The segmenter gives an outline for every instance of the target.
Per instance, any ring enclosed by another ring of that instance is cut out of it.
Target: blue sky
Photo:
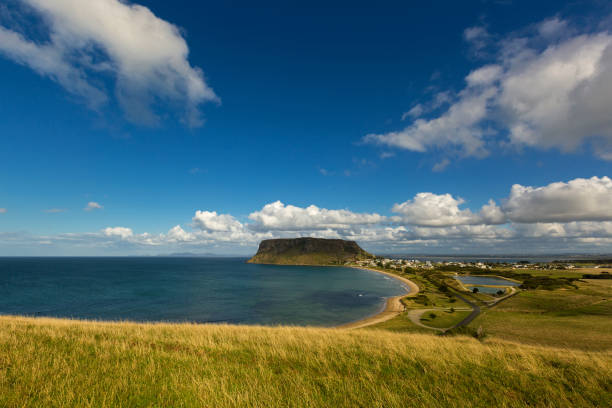
[[[42,255],[151,254],[181,251],[250,254],[262,238],[302,235],[355,239],[369,250],[412,253],[593,252],[610,252],[612,244],[612,190],[612,89],[605,89],[612,67],[612,9],[607,2],[561,2],[493,1],[413,3],[405,2],[303,2],[266,2],[253,6],[250,2],[142,1],[93,0],[88,6],[78,1],[9,0],[0,6],[0,250],[0,255]],[[489,215],[482,212],[491,199],[494,203]]]

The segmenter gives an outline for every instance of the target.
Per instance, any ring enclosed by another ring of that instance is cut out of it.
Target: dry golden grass
[[[379,330],[350,330],[307,328],[172,324],[107,323],[13,317],[0,317],[0,407],[50,406],[65,407],[139,406],[274,407],[403,407],[407,406],[422,407],[515,407],[520,406],[565,407],[612,406],[612,354],[528,346],[494,340],[484,344],[467,337],[444,338],[432,335],[391,333]]]

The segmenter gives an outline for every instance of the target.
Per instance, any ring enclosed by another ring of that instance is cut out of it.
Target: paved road
[[[436,328],[427,326],[420,322],[420,317],[426,312],[440,310],[438,309],[418,309],[409,311],[408,316],[413,323],[419,326],[426,328],[444,332],[458,327],[465,326],[472,322],[481,312],[481,309],[479,305],[467,299],[453,290],[454,295],[466,303],[472,308],[472,312],[468,316],[458,323],[448,328],[444,329]],[[500,302],[518,293],[513,287],[512,292],[508,295],[494,301],[487,306],[491,307],[494,306]],[[464,310],[462,309],[454,309],[457,310]]]
[[[479,306],[477,304],[467,300],[467,299],[455,292],[454,295],[472,307],[472,312],[464,319],[460,322],[453,326],[449,328],[449,330],[455,328],[467,325],[470,323],[480,314],[481,310]]]

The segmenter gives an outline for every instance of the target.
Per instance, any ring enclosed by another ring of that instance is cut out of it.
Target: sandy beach
[[[353,329],[366,327],[389,320],[398,315],[406,309],[401,302],[401,298],[416,296],[419,291],[419,287],[413,282],[407,279],[391,273],[365,267],[355,267],[353,268],[367,270],[387,275],[395,279],[400,281],[408,286],[410,290],[408,293],[401,295],[388,298],[387,299],[385,307],[382,311],[372,316],[352,322],[337,326],[337,328],[346,329]]]

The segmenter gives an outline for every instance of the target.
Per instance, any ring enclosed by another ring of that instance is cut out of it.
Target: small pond
[[[519,286],[520,283],[497,277],[483,276],[455,276],[454,278],[467,285],[486,285],[509,286]]]

